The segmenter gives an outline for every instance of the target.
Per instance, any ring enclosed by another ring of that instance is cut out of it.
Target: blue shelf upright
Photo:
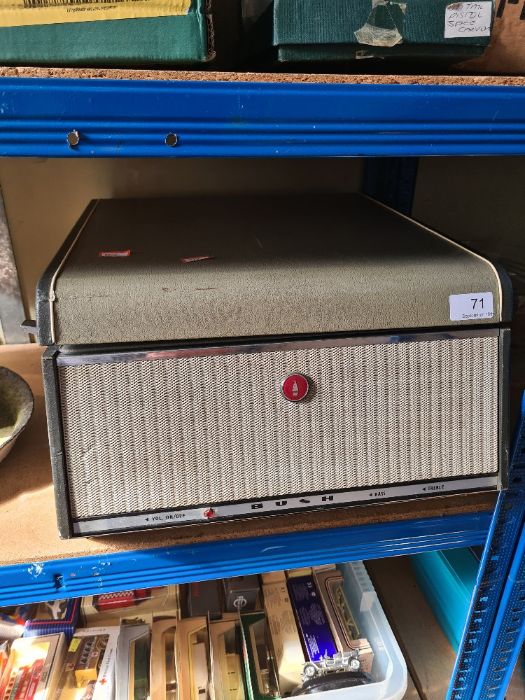
[[[492,700],[504,694],[524,632],[525,612],[525,447],[525,410],[523,410],[516,433],[511,457],[509,483],[508,489],[500,493],[485,546],[467,620],[446,700]]]
[[[502,599],[485,654],[478,681],[473,696],[474,700],[504,700],[512,675],[525,641],[525,527],[524,525],[503,592]]]

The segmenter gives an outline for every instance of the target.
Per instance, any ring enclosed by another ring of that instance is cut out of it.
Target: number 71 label
[[[473,293],[449,295],[450,320],[457,321],[488,319],[492,318],[494,314],[493,305],[493,296],[492,292],[471,292]]]

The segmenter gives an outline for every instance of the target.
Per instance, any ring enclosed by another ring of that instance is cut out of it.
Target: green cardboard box
[[[214,57],[211,0],[121,0],[117,3],[89,0],[13,0],[5,6],[0,6],[0,62],[5,65],[133,66],[194,64],[210,60]]]
[[[491,0],[476,2],[452,2],[448,0],[274,0],[270,2],[259,0],[259,7],[268,6],[248,31],[251,53],[269,52],[278,62],[325,61],[342,61],[377,57],[443,59],[453,61],[479,55],[489,43],[493,16],[493,4]]]

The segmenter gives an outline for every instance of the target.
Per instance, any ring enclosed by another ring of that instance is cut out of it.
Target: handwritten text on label
[[[448,5],[445,9],[445,23],[444,38],[460,38],[490,36],[491,30],[492,8],[492,2],[484,0],[480,2],[459,2]]]

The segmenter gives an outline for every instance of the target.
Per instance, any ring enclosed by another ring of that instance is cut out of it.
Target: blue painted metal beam
[[[95,157],[143,156],[148,157],[267,156],[368,156],[497,155],[525,154],[525,88],[501,87],[284,83],[141,81],[86,79],[53,79],[1,78],[0,83],[0,156]],[[67,134],[76,130],[80,138],[77,146],[68,145]],[[167,134],[176,134],[176,145],[166,145]]]
[[[484,544],[491,520],[491,512],[477,513],[307,532],[187,545],[80,558],[28,563],[0,568],[0,605],[6,605],[115,591],[133,588],[257,573],[279,569],[417,553],[431,550]]]

